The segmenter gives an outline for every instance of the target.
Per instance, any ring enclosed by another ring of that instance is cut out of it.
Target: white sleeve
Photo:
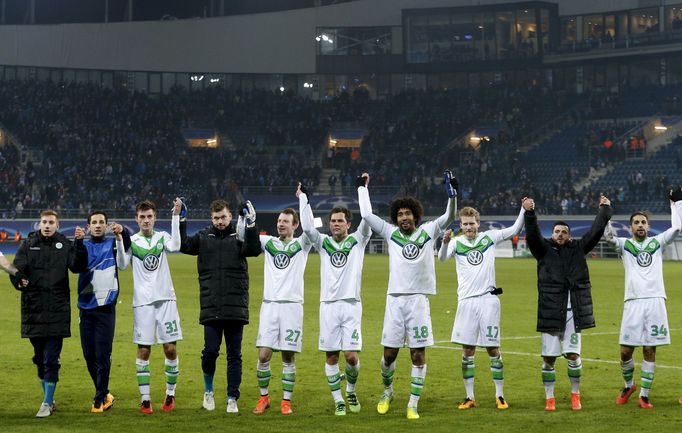
[[[360,210],[363,220],[367,222],[367,223],[374,232],[379,233],[384,237],[384,230],[388,224],[382,219],[372,213],[372,208],[367,187],[360,186],[362,187],[358,187],[358,199]]]
[[[447,229],[447,228],[455,219],[457,211],[457,198],[456,197],[452,198],[449,198],[447,203],[446,212],[437,219],[436,222],[441,232]]]
[[[301,227],[304,233],[311,242],[316,246],[320,237],[319,232],[315,229],[314,224],[314,216],[312,210],[305,193],[301,193],[299,197],[299,210],[301,222]]]
[[[454,246],[456,242],[454,235],[447,244],[443,242],[439,250],[438,255],[439,260],[444,262],[445,260],[446,262],[449,257],[451,257],[454,250]]]
[[[523,227],[524,223],[524,219],[525,209],[522,207],[518,216],[516,220],[513,225],[504,229],[497,230],[499,238],[497,241],[507,240],[516,235],[520,233]]]
[[[171,222],[171,232],[170,239],[165,242],[165,247],[168,251],[172,252],[176,252],[180,250],[181,245],[181,241],[179,225],[179,215],[173,215]]]
[[[121,270],[126,270],[130,262],[132,254],[132,247],[127,251],[125,251],[124,246],[123,240],[116,239],[116,246],[117,250],[116,259],[117,267]]]

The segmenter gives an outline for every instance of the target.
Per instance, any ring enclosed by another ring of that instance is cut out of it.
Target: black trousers
[[[241,348],[244,323],[239,321],[227,321],[212,321],[204,324],[204,348],[202,352],[202,371],[206,374],[211,376],[215,374],[216,366],[216,361],[219,355],[220,348],[224,334],[227,354],[227,396],[231,398],[238,399],[240,395],[240,387],[242,376],[242,357]]]
[[[109,391],[109,380],[111,365],[111,357],[115,326],[115,305],[111,304],[92,309],[80,309],[80,324],[79,322],[82,349],[89,373],[95,386],[96,392],[94,398],[94,403],[103,403]]]
[[[37,368],[37,374],[40,379],[49,382],[57,382],[59,377],[60,361],[60,355],[63,344],[63,337],[31,337],[29,339],[34,349],[34,355],[32,359]]]

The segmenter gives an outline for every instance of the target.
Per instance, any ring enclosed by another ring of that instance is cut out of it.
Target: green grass
[[[0,334],[2,345],[0,384],[0,432],[55,431],[208,431],[212,430],[251,431],[327,431],[331,429],[353,431],[402,431],[416,427],[429,431],[569,431],[592,432],[682,431],[682,409],[676,401],[682,394],[682,353],[677,342],[682,332],[681,262],[665,262],[669,317],[674,345],[659,349],[654,387],[650,398],[656,407],[651,412],[638,409],[633,401],[623,407],[613,404],[622,383],[618,361],[618,336],[623,294],[623,269],[617,260],[590,260],[597,327],[583,334],[583,412],[571,413],[565,361],[557,360],[557,413],[544,413],[544,392],[540,377],[539,337],[535,330],[536,306],[535,261],[527,259],[497,259],[498,284],[506,289],[502,298],[502,347],[505,363],[505,393],[511,408],[501,413],[494,408],[494,391],[485,351],[477,355],[476,409],[464,412],[457,411],[455,403],[464,396],[459,363],[461,351],[449,341],[456,304],[454,263],[437,264],[439,294],[430,299],[436,346],[427,350],[428,373],[420,407],[421,420],[407,424],[405,408],[409,392],[410,360],[406,349],[399,354],[395,384],[396,397],[389,414],[380,417],[374,409],[382,388],[379,372],[380,339],[388,271],[387,256],[367,255],[363,281],[364,343],[358,393],[364,410],[341,419],[333,417],[333,406],[323,369],[324,356],[317,351],[319,280],[319,256],[312,254],[307,267],[303,352],[297,356],[297,381],[293,399],[294,416],[282,417],[279,413],[281,367],[275,354],[271,390],[274,407],[260,418],[250,413],[258,395],[255,377],[256,354],[255,341],[262,288],[262,257],[251,261],[251,324],[246,327],[243,346],[244,370],[239,416],[228,416],[224,411],[225,377],[223,348],[216,377],[216,412],[209,413],[201,409],[203,387],[200,359],[203,335],[198,319],[198,292],[194,258],[174,254],[170,259],[185,339],[179,343],[180,369],[177,409],[168,415],[159,411],[164,392],[163,355],[159,345],[152,349],[152,396],[158,413],[147,417],[136,412],[139,399],[135,376],[135,346],[132,342],[131,272],[123,272],[110,388],[118,399],[113,410],[100,416],[87,413],[94,390],[82,357],[77,328],[77,308],[73,308],[73,337],[65,340],[60,381],[55,396],[60,410],[47,420],[33,418],[42,398],[31,360],[32,352],[29,341],[19,338],[20,320],[19,295],[3,277],[0,295]],[[641,361],[641,351],[636,352],[636,361]]]

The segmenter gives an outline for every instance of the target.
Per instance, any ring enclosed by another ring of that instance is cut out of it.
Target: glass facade
[[[480,11],[469,12],[469,8],[408,11],[404,11],[405,59],[408,64],[451,63],[464,63],[508,59],[520,59],[538,57],[552,45],[552,30],[558,23],[556,8],[537,6],[511,10],[504,10],[505,5],[498,5],[494,8],[476,8]],[[517,5],[507,5],[512,8]]]
[[[392,39],[393,31],[392,27],[347,27],[343,28],[319,28],[315,37],[318,55],[349,55],[353,56],[362,55],[386,55],[392,53]]]

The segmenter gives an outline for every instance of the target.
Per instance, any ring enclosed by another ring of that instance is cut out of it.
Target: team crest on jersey
[[[637,262],[639,266],[643,267],[647,267],[651,265],[652,261],[652,257],[650,253],[646,251],[642,251],[637,254]]]
[[[467,261],[472,265],[476,266],[481,264],[483,260],[483,254],[481,251],[477,250],[472,250],[467,253]]]
[[[486,245],[488,244],[489,240],[487,238],[483,238],[482,240],[481,238],[481,244],[485,246]]]
[[[159,266],[160,260],[159,262],[159,257],[156,256],[152,254],[149,254],[145,256],[143,260],[143,264],[144,268],[148,271],[155,271]]]
[[[275,267],[279,269],[283,269],[287,267],[289,265],[290,261],[290,260],[289,256],[284,253],[278,253],[274,256],[273,260]]]
[[[287,248],[289,251],[293,253],[296,252],[301,249],[300,244],[299,246],[298,242],[292,242]]]
[[[346,265],[347,261],[347,255],[345,252],[341,251],[335,251],[330,257],[330,263],[336,268],[340,268]]]
[[[419,248],[416,244],[412,243],[407,243],[407,244],[403,246],[402,251],[403,256],[407,259],[410,260],[414,260],[419,254]]]

